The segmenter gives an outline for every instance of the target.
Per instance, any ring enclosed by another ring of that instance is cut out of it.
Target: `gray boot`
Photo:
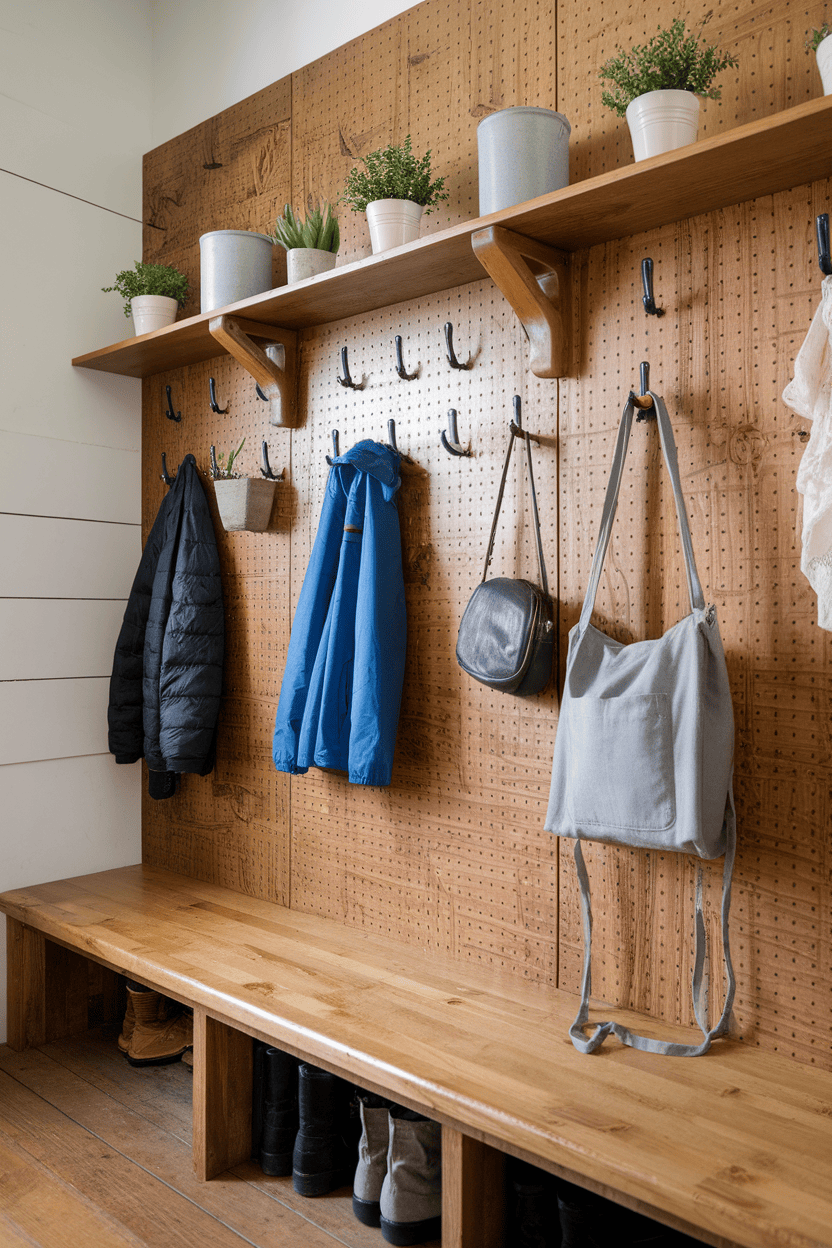
[[[362,1130],[358,1148],[358,1160],[353,1189],[353,1211],[357,1219],[365,1225],[376,1227],[380,1225],[380,1197],[383,1183],[387,1170],[387,1158],[389,1139],[389,1107],[379,1097],[363,1097],[358,1098]]]
[[[380,1197],[380,1223],[383,1239],[396,1246],[409,1246],[440,1237],[441,1222],[441,1129],[439,1124],[410,1111],[396,1108],[390,1113],[387,1170]]]

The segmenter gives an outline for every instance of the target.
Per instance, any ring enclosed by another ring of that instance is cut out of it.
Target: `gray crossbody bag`
[[[712,1039],[727,1032],[735,985],[729,947],[728,922],[736,833],[732,788],[734,726],[728,675],[714,607],[706,607],[696,568],[670,421],[662,399],[652,394],[663,454],[671,479],[686,570],[691,612],[660,638],[623,646],[590,623],[616,510],[635,406],[629,400],[622,415],[590,576],[580,620],[571,630],[545,829],[574,839],[584,928],[584,962],[580,1008],[569,1032],[578,1051],[592,1054],[610,1034],[634,1048],[675,1056],[696,1056],[707,1051]],[[721,916],[726,978],[725,1006],[717,1023],[709,1028],[705,975],[706,937],[702,905],[702,871],[698,872],[695,908],[695,953],[692,983],[694,1013],[705,1039],[694,1046],[641,1037],[615,1021],[599,1023],[587,1038],[592,922],[588,877],[581,847],[581,840],[691,854],[707,860],[725,855]]]

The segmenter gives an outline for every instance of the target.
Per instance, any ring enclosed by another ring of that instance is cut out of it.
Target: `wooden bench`
[[[459,1248],[495,1248],[502,1243],[501,1168],[505,1153],[522,1158],[714,1245],[737,1244],[747,1248],[832,1246],[832,1075],[737,1042],[718,1041],[707,1056],[694,1060],[658,1057],[614,1045],[592,1058],[577,1054],[566,1034],[577,1004],[574,995],[524,982],[503,973],[419,952],[375,935],[151,867],[135,866],[0,894],[0,908],[8,915],[9,1045],[17,1050],[86,1028],[91,961],[156,988],[194,1009],[194,1162],[198,1176],[209,1179],[250,1155],[251,1037],[258,1037],[440,1120],[443,1128],[443,1244]],[[649,1020],[621,1012],[641,1030],[651,1031]],[[662,1033],[688,1037],[687,1030],[662,1028]],[[98,997],[103,975],[96,967]]]

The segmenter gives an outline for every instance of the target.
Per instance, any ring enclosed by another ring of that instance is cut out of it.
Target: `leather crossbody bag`
[[[691,612],[658,639],[623,645],[591,625],[591,617],[615,515],[635,406],[629,399],[623,413],[581,618],[571,631],[556,739],[546,830],[574,839],[584,927],[584,963],[581,1006],[569,1033],[575,1047],[585,1054],[596,1051],[609,1033],[634,1048],[676,1056],[694,1056],[706,1052],[713,1038],[727,1031],[735,987],[727,933],[736,833],[732,788],[734,725],[728,675],[714,607],[707,608],[698,576],[681,486],[673,432],[663,400],[652,394],[663,454],[672,485],[686,570]],[[698,872],[695,908],[695,953],[692,981],[694,1014],[705,1038],[696,1046],[641,1037],[615,1021],[600,1022],[587,1037],[592,924],[588,876],[581,848],[582,840],[691,854],[705,860],[723,856],[722,938],[727,987],[721,1017],[712,1027],[708,1024],[705,927],[702,906],[702,872]]]
[[[553,609],[549,595],[532,467],[529,435],[512,421],[509,443],[502,474],[482,578],[469,601],[460,624],[456,652],[457,661],[464,671],[480,682],[504,693],[525,696],[541,692],[551,680],[554,651]],[[496,530],[515,438],[525,441],[527,470],[532,508],[541,586],[527,580],[504,578],[486,579],[493,552]]]

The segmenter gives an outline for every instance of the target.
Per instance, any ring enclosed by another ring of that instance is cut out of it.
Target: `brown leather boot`
[[[127,1051],[127,1061],[134,1066],[166,1064],[178,1060],[193,1044],[193,1017],[188,1013],[175,1013],[176,1006],[172,1010],[159,992],[133,992],[128,989],[133,1001],[135,1024]]]

